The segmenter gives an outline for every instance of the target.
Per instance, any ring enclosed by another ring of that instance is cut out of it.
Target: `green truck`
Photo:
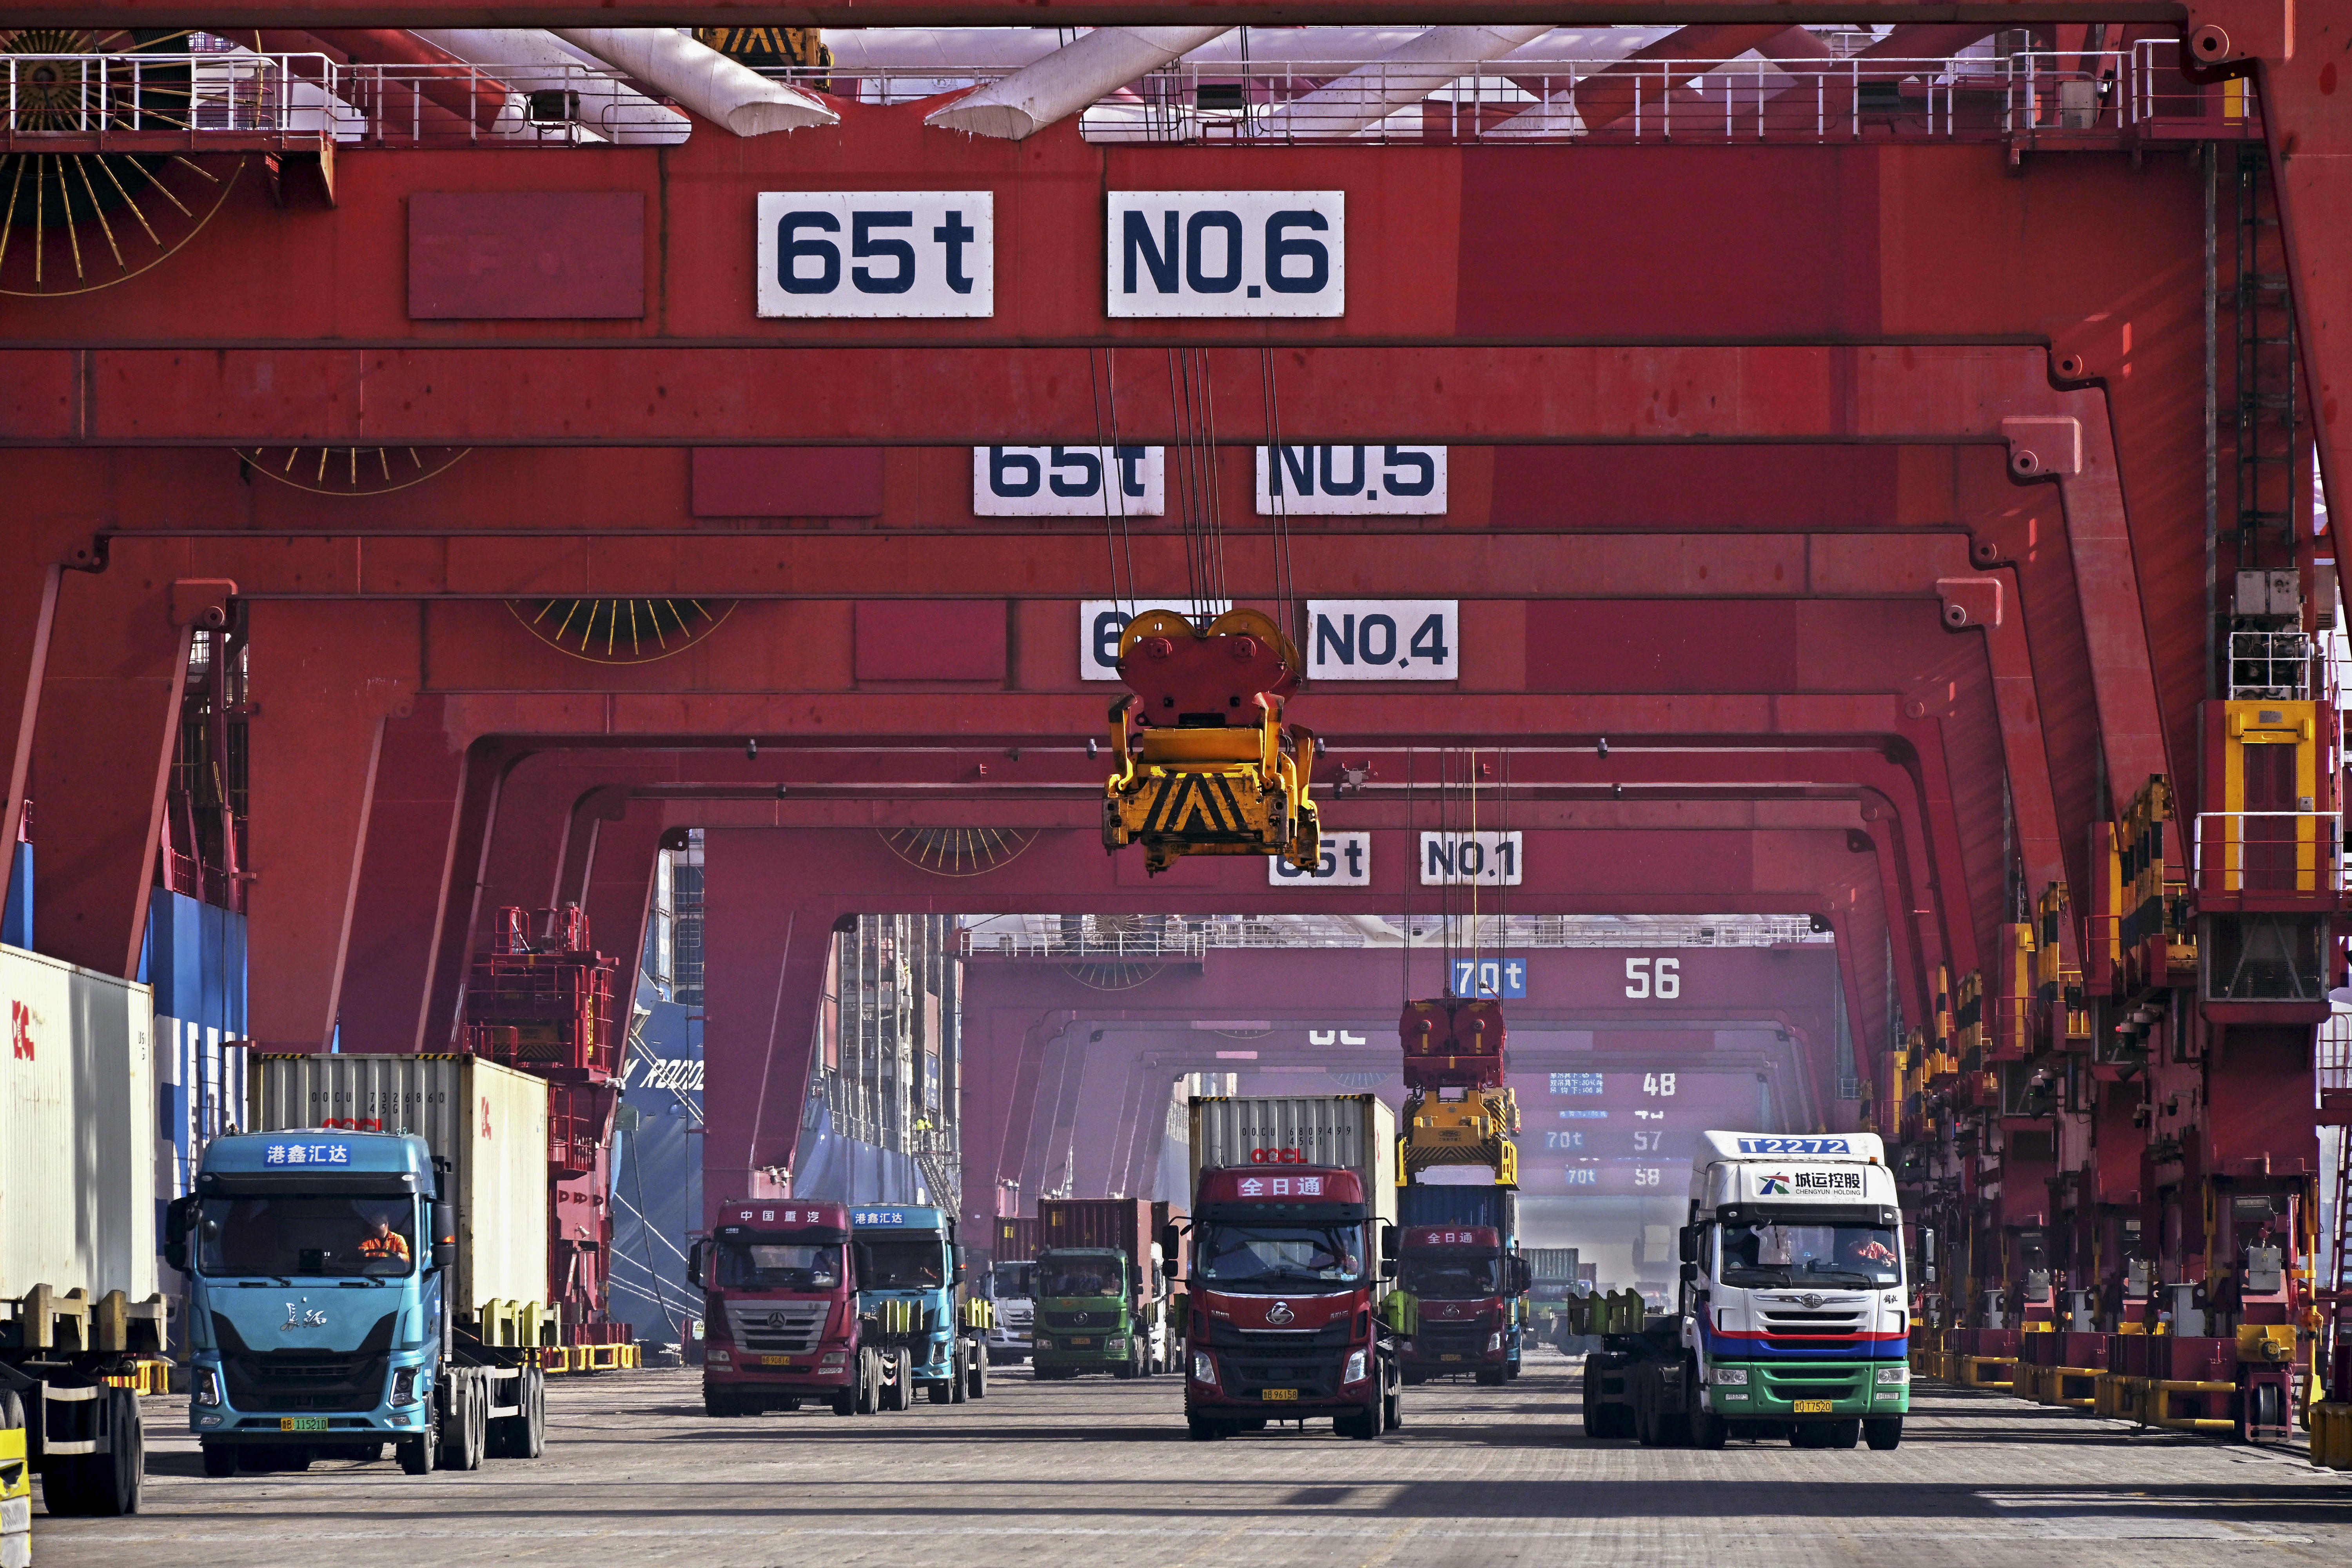
[[[1043,1200],[1038,1207],[1041,1245],[1033,1273],[1034,1311],[1031,1356],[1034,1377],[1049,1381],[1099,1371],[1122,1378],[1149,1377],[1175,1365],[1171,1289],[1155,1237],[1154,1205],[1145,1199]]]

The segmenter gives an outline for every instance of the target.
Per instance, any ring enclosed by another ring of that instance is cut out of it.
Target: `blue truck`
[[[880,1408],[906,1409],[919,1386],[933,1404],[958,1404],[987,1394],[986,1303],[964,1300],[964,1257],[955,1239],[955,1217],[942,1209],[926,1205],[869,1205],[851,1207],[851,1233],[862,1341],[884,1349]]]
[[[478,1468],[485,1457],[537,1458],[545,1441],[545,1391],[533,1350],[488,1345],[453,1318],[461,1224],[496,1226],[497,1215],[465,1215],[445,1190],[446,1167],[421,1135],[323,1129],[220,1136],[206,1146],[192,1194],[171,1204],[166,1218],[165,1258],[186,1276],[191,1421],[207,1476],[306,1468],[314,1458],[382,1458],[388,1446],[407,1473]]]

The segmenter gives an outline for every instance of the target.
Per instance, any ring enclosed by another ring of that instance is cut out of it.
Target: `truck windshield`
[[[1195,1243],[1195,1272],[1202,1280],[1226,1290],[1278,1292],[1313,1285],[1348,1286],[1360,1282],[1363,1275],[1362,1226],[1354,1223],[1322,1226],[1238,1224],[1204,1225]]]
[[[1763,1286],[1828,1282],[1873,1287],[1900,1282],[1898,1246],[1893,1230],[1869,1226],[1814,1225],[1769,1222],[1725,1226],[1722,1229],[1722,1283],[1732,1286]]]
[[[409,1276],[415,1266],[415,1203],[405,1197],[322,1196],[290,1194],[264,1197],[206,1198],[201,1204],[199,1271],[210,1277],[242,1275],[380,1278]]]
[[[996,1263],[992,1268],[992,1294],[996,1300],[1024,1299],[1032,1296],[1032,1276],[1035,1266],[1032,1261]]]
[[[945,1246],[940,1235],[918,1233],[878,1238],[856,1240],[857,1279],[860,1289],[938,1289],[947,1282],[944,1262]]]
[[[835,1287],[840,1281],[840,1247],[834,1245],[778,1245],[733,1243],[723,1246],[718,1255],[717,1279],[720,1289],[814,1289]]]
[[[1037,1295],[1047,1298],[1118,1295],[1122,1290],[1122,1259],[1115,1255],[1055,1257],[1050,1255],[1037,1261],[1035,1279]]]
[[[1401,1289],[1423,1299],[1461,1300],[1492,1297],[1501,1292],[1501,1261],[1494,1256],[1441,1255],[1406,1258],[1402,1269]]]

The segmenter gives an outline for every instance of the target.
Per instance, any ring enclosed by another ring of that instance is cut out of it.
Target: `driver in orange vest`
[[[404,1264],[411,1258],[405,1237],[392,1229],[386,1217],[379,1214],[366,1221],[366,1230],[359,1243],[359,1254],[364,1262],[394,1258]]]

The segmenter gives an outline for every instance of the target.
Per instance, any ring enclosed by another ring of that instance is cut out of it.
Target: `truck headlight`
[[[1047,1351],[1055,1348],[1053,1340],[1047,1336],[1041,1334],[1034,1337],[1032,1344],[1034,1349],[1042,1351]]]
[[[1749,1381],[1748,1369],[1742,1367],[1717,1367],[1709,1370],[1709,1383],[1717,1385],[1747,1385]]]
[[[1902,1384],[1907,1382],[1908,1368],[1899,1365],[1878,1368],[1875,1375],[1878,1384]]]
[[[403,1406],[414,1404],[416,1398],[415,1390],[418,1368],[412,1365],[398,1368],[394,1374],[389,1403],[394,1406]]]
[[[1486,1349],[1490,1352],[1497,1352],[1503,1349],[1502,1336],[1499,1331],[1489,1335]]]
[[[826,1351],[822,1359],[822,1365],[828,1367],[836,1367],[845,1364],[848,1353],[843,1350]]]
[[[200,1367],[191,1384],[191,1398],[193,1403],[200,1406],[217,1407],[225,1402],[219,1372],[213,1367]]]
[[[1367,1352],[1361,1349],[1352,1352],[1346,1365],[1343,1382],[1350,1384],[1363,1381],[1367,1374]]]
[[[726,1349],[712,1347],[707,1351],[707,1359],[710,1363],[722,1365],[731,1364],[731,1353]]]
[[[1192,1357],[1192,1376],[1194,1382],[1213,1385],[1216,1381],[1214,1366],[1212,1357],[1206,1352],[1196,1352]]]
[[[1125,1337],[1111,1337],[1105,1340],[1104,1348],[1107,1354],[1116,1356],[1128,1354],[1129,1342]]]

